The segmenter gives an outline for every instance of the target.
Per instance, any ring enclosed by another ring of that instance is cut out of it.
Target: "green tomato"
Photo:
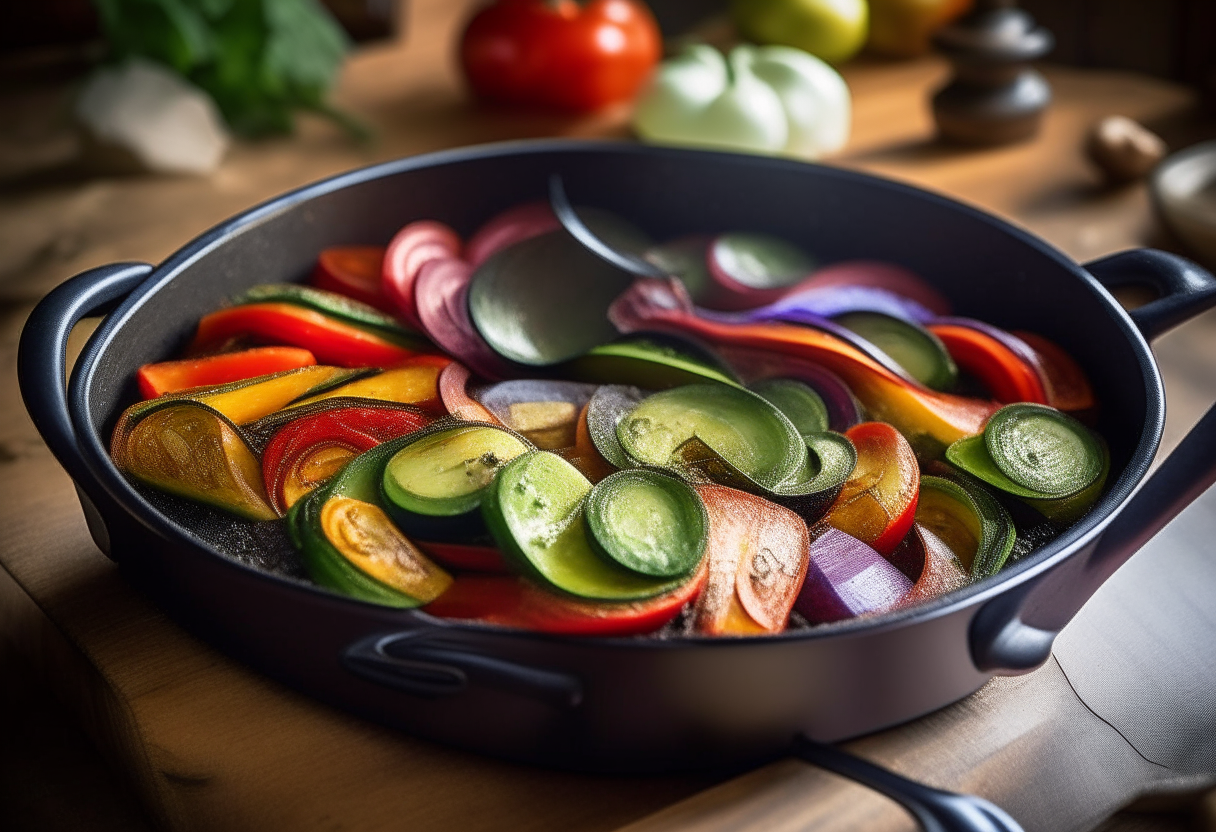
[[[864,44],[868,28],[868,6],[866,0],[732,0],[732,13],[737,28],[744,37],[762,44],[782,44],[802,49],[826,61],[839,63],[853,56]]]

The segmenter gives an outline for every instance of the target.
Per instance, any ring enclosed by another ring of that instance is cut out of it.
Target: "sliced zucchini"
[[[931,332],[916,324],[893,316],[875,312],[857,311],[836,316],[833,320],[877,347],[902,367],[913,378],[931,389],[943,391],[952,390],[958,379],[958,369],[942,342]]]
[[[656,577],[678,577],[690,574],[699,563],[704,553],[707,539],[708,516],[700,498],[692,488],[681,480],[653,470],[633,469],[615,473],[594,486],[586,503],[586,520],[592,545],[605,558],[636,573]]]

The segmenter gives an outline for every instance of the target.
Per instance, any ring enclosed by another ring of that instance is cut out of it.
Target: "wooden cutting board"
[[[326,124],[306,123],[297,139],[236,147],[212,178],[36,178],[0,196],[0,451],[0,639],[22,654],[65,702],[158,825],[170,829],[431,829],[642,830],[909,829],[909,819],[881,797],[800,763],[786,760],[737,777],[599,778],[515,766],[444,749],[353,718],[272,683],[188,636],[132,589],[89,540],[69,481],[45,450],[20,406],[14,373],[17,333],[33,302],[62,279],[91,266],[120,259],[159,260],[194,235],[238,210],[306,181],[380,159],[462,144],[535,135],[625,136],[623,110],[579,120],[478,110],[466,103],[447,53],[465,5],[421,0],[413,4],[409,43],[360,54],[348,65],[338,102],[373,123],[381,138],[373,147],[355,148]],[[1094,668],[1068,660],[1090,649],[1062,638],[1059,659],[1024,677],[996,680],[974,696],[917,722],[849,745],[856,752],[934,785],[976,792],[997,801],[1032,829],[1087,829],[1145,788],[1197,785],[1203,778],[1154,759],[1135,744],[1144,726],[1119,728],[1119,720],[1145,712],[1136,699],[1165,668],[1190,685],[1182,643],[1143,653],[1123,676],[1127,690],[1103,682],[1103,707],[1091,707],[1076,693],[1093,679]],[[1167,126],[1191,105],[1186,91],[1135,76],[1055,70],[1049,73],[1057,97],[1040,138],[1026,145],[982,151],[947,149],[934,144],[924,96],[945,76],[942,64],[931,60],[901,64],[857,64],[847,72],[856,100],[855,136],[843,163],[943,191],[1011,218],[1082,260],[1155,239],[1144,188],[1103,191],[1079,154],[1080,137],[1093,118],[1116,112]],[[1170,397],[1169,445],[1213,398],[1216,322],[1210,314],[1166,337],[1160,345]],[[1215,505],[1210,497],[1132,562],[1147,563],[1139,580],[1160,576],[1202,587],[1216,582],[1202,567]],[[1170,685],[1158,685],[1151,732],[1216,732],[1202,696],[1169,700]],[[1096,601],[1095,622],[1129,621],[1171,612],[1168,604],[1144,610],[1116,586]],[[1216,666],[1210,652],[1201,655],[1197,673]],[[1152,598],[1170,597],[1166,580]]]

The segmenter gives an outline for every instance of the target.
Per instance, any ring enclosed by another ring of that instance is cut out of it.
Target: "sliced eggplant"
[[[589,541],[584,516],[584,503],[592,487],[586,478],[560,456],[546,451],[535,451],[521,456],[506,465],[492,482],[481,504],[487,526],[502,551],[521,569],[545,585],[577,597],[613,601],[626,601],[652,597],[674,589],[683,581],[639,575],[597,555]]]
[[[705,550],[708,520],[705,508],[696,492],[681,480],[652,470],[635,469],[617,472],[598,483],[591,491],[585,507],[586,519],[592,545],[595,550],[610,561],[629,570],[646,576],[672,578],[688,575],[698,566]]]
[[[486,533],[479,509],[488,486],[502,467],[531,448],[522,437],[496,426],[475,423],[443,427],[422,432],[393,455],[385,465],[382,480],[384,502],[391,516],[405,532],[420,539],[458,542],[479,540]]]
[[[538,448],[552,450],[570,447],[575,444],[578,415],[597,389],[596,385],[558,380],[517,379],[472,389],[471,395],[494,415],[501,423],[523,435]]]
[[[795,609],[811,623],[827,623],[888,610],[896,606],[912,587],[913,582],[872,548],[861,541],[831,526],[819,525],[812,530],[808,572],[795,604]]]

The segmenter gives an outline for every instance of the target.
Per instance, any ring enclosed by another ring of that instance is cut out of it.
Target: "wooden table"
[[[627,136],[625,109],[577,119],[481,110],[464,98],[449,50],[465,8],[442,0],[415,0],[406,43],[363,52],[350,60],[336,100],[377,128],[377,142],[358,148],[328,124],[306,120],[297,138],[235,146],[220,171],[208,178],[86,176],[52,164],[74,153],[73,139],[45,115],[53,90],[8,100],[38,144],[31,151],[13,129],[0,128],[0,174],[8,177],[0,203],[0,472],[0,565],[0,656],[6,668],[37,678],[42,686],[9,692],[9,723],[0,729],[20,750],[0,753],[0,827],[7,811],[24,828],[136,828],[147,821],[171,829],[481,829],[644,830],[908,828],[906,816],[869,792],[795,762],[775,764],[708,788],[720,777],[596,778],[519,767],[439,748],[333,711],[243,668],[187,635],[133,590],[90,542],[70,486],[20,408],[13,367],[19,329],[34,301],[64,278],[94,265],[124,259],[159,261],[191,237],[225,217],[293,186],[362,164],[443,147],[528,136]],[[1159,242],[1143,186],[1105,191],[1080,155],[1080,137],[1095,117],[1118,112],[1158,126],[1173,140],[1192,139],[1191,96],[1175,86],[1131,75],[1049,70],[1057,99],[1037,140],[1020,146],[980,151],[945,148],[933,142],[925,95],[945,76],[942,64],[932,59],[904,64],[857,63],[846,70],[856,101],[854,139],[840,164],[906,180],[978,205],[1021,224],[1081,261],[1126,247]],[[1149,762],[1077,696],[1058,661],[1025,677],[996,680],[973,697],[915,723],[852,744],[865,756],[939,786],[975,791],[998,801],[1032,828],[1089,829],[1150,784],[1201,787]],[[1216,355],[1216,318],[1206,314],[1158,342],[1171,402],[1166,445],[1172,445],[1216,395],[1210,356]],[[52,690],[100,750],[115,774],[99,776],[56,712],[29,691]],[[49,731],[59,732],[68,756],[51,758],[40,746]],[[1211,501],[1191,512],[1200,524],[1216,513]],[[57,803],[70,790],[79,805]]]

